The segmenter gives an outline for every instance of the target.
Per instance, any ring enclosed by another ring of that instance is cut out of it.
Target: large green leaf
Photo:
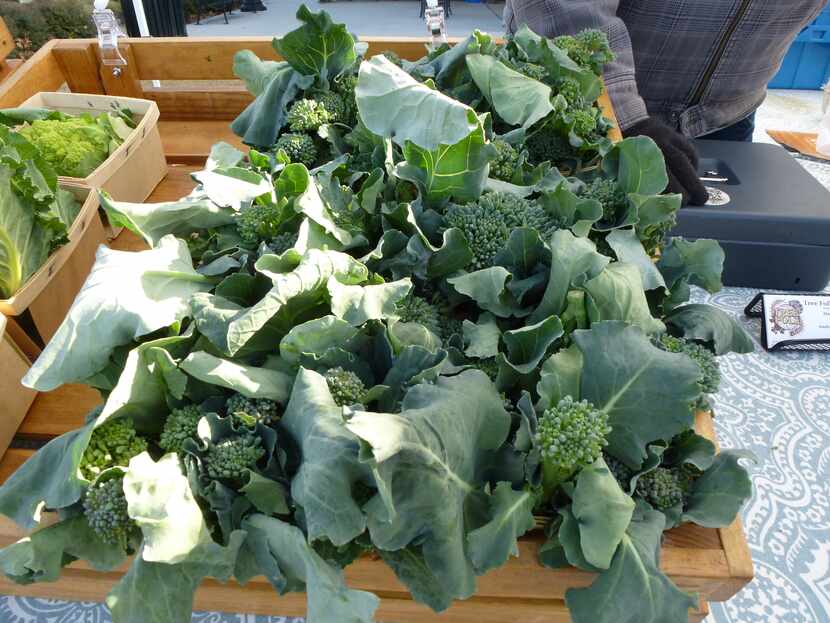
[[[33,582],[51,582],[59,580],[61,568],[78,559],[84,559],[98,571],[109,571],[119,566],[125,560],[125,554],[120,544],[111,544],[104,541],[92,530],[84,516],[75,516],[39,530],[0,551],[0,568],[5,575],[17,583],[26,584]]]
[[[619,261],[636,266],[640,272],[643,286],[645,290],[651,290],[667,287],[663,276],[651,258],[647,254],[634,229],[617,229],[606,235],[606,240],[616,255]]]
[[[484,359],[496,356],[499,351],[499,343],[501,336],[501,332],[493,315],[486,312],[480,315],[476,323],[464,319],[463,324],[463,337],[466,348],[464,352],[467,356]]]
[[[488,450],[495,450],[503,444],[509,431],[510,419],[495,388],[484,373],[472,369],[453,377],[441,377],[432,384],[417,385],[405,396],[400,413],[378,413],[359,411],[352,415],[346,426],[366,443],[364,459],[374,472],[380,491],[367,505],[368,524],[373,543],[381,549],[398,550],[419,539],[427,566],[454,597],[465,598],[474,592],[474,570],[465,553],[466,538],[464,520],[465,504],[478,485],[474,480],[478,463],[485,458]]]
[[[666,330],[662,322],[652,317],[643,286],[640,270],[636,265],[619,262],[614,262],[607,266],[600,274],[586,282],[583,287],[588,294],[587,301],[587,311],[591,323],[608,320],[620,320],[639,327],[648,333],[659,333]]]
[[[170,453],[155,461],[145,452],[132,458],[123,481],[123,487],[128,506],[128,513],[142,531],[143,537],[142,557],[145,561],[173,564],[187,560],[194,550],[213,542],[199,505],[194,497],[177,453]]]
[[[206,352],[192,352],[178,365],[181,369],[195,378],[208,383],[233,390],[249,398],[264,398],[280,403],[285,403],[290,393],[292,378],[283,371],[243,364],[218,357]]]
[[[634,501],[622,490],[601,456],[594,464],[583,469],[579,474],[572,498],[572,515],[578,523],[581,549],[588,563],[599,569],[607,569],[629,525],[635,506]]]
[[[674,237],[662,248],[660,257],[657,266],[665,278],[669,289],[673,289],[679,282],[683,282],[701,287],[712,293],[719,291],[722,287],[721,277],[725,258],[724,251],[716,240],[699,239],[694,241],[688,241],[682,238]]]
[[[394,572],[398,578],[407,588],[415,601],[426,605],[436,612],[441,612],[451,605],[453,596],[448,592],[447,588],[431,570],[425,561],[421,548],[413,546],[394,551],[376,550],[380,557]]]
[[[633,469],[637,469],[647,456],[646,448],[649,443],[659,439],[668,440],[683,431],[693,427],[694,416],[690,406],[699,394],[698,382],[700,374],[698,366],[686,356],[667,352],[656,347],[640,329],[621,322],[600,322],[592,325],[590,330],[574,331],[573,339],[582,354],[583,364],[580,398],[587,400],[608,414],[612,431],[608,437],[608,451]]]
[[[291,397],[280,425],[290,434],[302,454],[302,462],[291,484],[291,495],[304,510],[310,540],[326,537],[336,545],[342,545],[352,540],[365,530],[366,520],[360,507],[353,497],[352,490],[355,484],[370,478],[369,471],[358,459],[358,439],[345,426],[341,408],[333,400],[324,377],[312,371],[301,368],[295,380]]]
[[[710,467],[693,483],[682,519],[709,528],[722,528],[731,524],[744,504],[752,496],[752,484],[747,470],[738,463],[740,459],[755,459],[751,452],[726,450],[716,456]]]
[[[353,65],[357,59],[356,42],[344,24],[334,24],[327,12],[312,13],[303,3],[296,13],[296,18],[304,24],[273,42],[274,48],[299,73],[320,78],[324,82],[334,78]]]
[[[560,224],[560,228],[568,228],[577,236],[584,237],[588,235],[592,225],[601,219],[603,215],[602,206],[597,200],[579,197],[569,189],[567,182],[561,181],[553,191],[544,192],[539,199],[540,206],[556,221]]]
[[[255,556],[261,570],[279,592],[306,590],[308,604],[306,615],[307,623],[372,623],[374,613],[380,602],[376,596],[367,592],[350,589],[345,585],[342,572],[328,563],[315,552],[300,529],[277,519],[257,514],[246,519],[243,525],[254,545]]]
[[[335,277],[330,277],[327,287],[331,300],[331,310],[334,315],[354,326],[359,326],[369,320],[377,320],[390,318],[397,315],[397,303],[406,297],[412,286],[411,279],[403,279],[388,283],[360,286],[340,283]]]
[[[566,396],[576,397],[580,396],[580,389],[583,370],[583,360],[581,352],[574,344],[566,349],[562,349],[548,358],[543,364],[540,371],[540,380],[537,387],[539,398],[538,408],[542,411],[556,404]]]
[[[489,516],[486,524],[470,532],[467,536],[469,555],[477,574],[481,575],[489,570],[504,565],[510,556],[519,556],[517,539],[534,527],[533,509],[536,502],[536,496],[529,490],[515,491],[508,482],[500,482],[489,499]]]
[[[507,350],[505,360],[518,374],[529,374],[535,370],[553,343],[563,335],[562,323],[557,316],[551,316],[541,322],[505,332],[503,338]]]
[[[500,317],[521,316],[527,315],[527,310],[522,310],[506,286],[512,275],[504,268],[495,266],[470,273],[464,273],[458,276],[447,279],[448,283],[460,294],[467,296],[476,302],[480,308]]]
[[[426,153],[432,153],[440,147],[459,143],[481,126],[473,109],[416,80],[392,63],[381,54],[361,64],[355,93],[361,120],[370,131],[377,135],[390,138],[401,146],[409,143]]]
[[[212,286],[211,280],[194,271],[186,243],[171,236],[164,236],[155,249],[141,252],[114,251],[102,246],[98,250],[95,263],[66,317],[54,336],[23,380],[24,385],[47,392],[65,383],[84,380],[104,368],[115,348],[180,320],[188,311],[188,300],[192,294],[209,290]]]
[[[491,55],[467,54],[466,59],[467,66],[475,83],[501,119],[513,126],[528,128],[552,112],[550,87],[511,69]]]
[[[114,623],[188,623],[192,619],[193,597],[196,589],[206,577],[214,577],[224,582],[233,575],[236,560],[246,536],[244,531],[235,531],[230,536],[228,545],[224,546],[211,542],[196,548],[184,559],[176,564],[149,562],[143,558],[142,553],[136,555],[130,568],[107,596],[106,603],[110,610]]]
[[[474,201],[482,194],[489,172],[489,163],[495,156],[495,149],[491,144],[486,142],[483,128],[479,125],[457,142],[452,144],[441,144],[433,150],[424,149],[409,141],[404,144],[403,151],[405,161],[395,166],[394,173],[400,178],[413,182],[418,188],[422,198],[429,204],[439,203],[450,198],[460,202]]]
[[[357,335],[358,330],[347,322],[335,316],[328,315],[295,326],[281,341],[279,347],[281,358],[290,363],[298,363],[302,355],[309,354],[321,355],[329,349],[334,347],[341,346],[349,340]]]
[[[697,600],[679,590],[659,569],[659,555],[665,518],[662,513],[646,508],[638,507],[607,571],[600,574],[589,588],[569,589],[565,595],[565,600],[574,623],[662,623],[688,621],[688,610],[696,606]]]
[[[689,304],[675,309],[666,318],[666,323],[676,328],[686,339],[697,340],[711,343],[717,356],[732,352],[743,354],[753,352],[755,347],[752,339],[730,314],[712,306],[703,304]]]
[[[668,184],[668,179],[664,157],[661,150],[651,138],[646,136],[637,136],[624,139],[616,144],[603,160],[603,170],[609,175],[616,178],[621,188],[627,193],[635,193],[643,195],[657,195],[663,192]]]

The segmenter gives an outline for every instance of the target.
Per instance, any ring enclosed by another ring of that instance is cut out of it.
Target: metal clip
[[[435,49],[448,42],[446,34],[445,19],[444,9],[438,6],[437,0],[427,0],[427,7],[424,12],[424,16],[428,31],[432,39],[431,46]]]
[[[100,9],[96,7],[92,13],[92,18],[97,29],[100,52],[103,65],[113,67],[113,75],[117,77],[122,73],[121,67],[126,66],[127,62],[118,47],[118,37],[125,36],[112,10],[108,9]]]

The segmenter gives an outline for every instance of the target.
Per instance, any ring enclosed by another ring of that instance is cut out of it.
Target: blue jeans
[[[744,119],[732,125],[712,133],[697,138],[708,140],[737,141],[742,142],[752,142],[752,139],[755,127],[755,112]]]

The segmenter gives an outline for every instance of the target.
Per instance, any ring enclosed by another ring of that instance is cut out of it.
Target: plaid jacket
[[[606,32],[617,57],[606,69],[604,78],[621,127],[626,128],[650,115],[659,117],[688,136],[699,136],[728,126],[751,114],[764,100],[767,82],[774,76],[790,44],[800,30],[815,18],[828,0],[507,0],[504,16],[506,29],[512,32],[525,23],[537,33],[547,36],[573,33],[585,28],[599,28]]]

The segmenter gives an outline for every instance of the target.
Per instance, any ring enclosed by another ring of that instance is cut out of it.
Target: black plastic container
[[[730,200],[725,205],[687,206],[680,211],[677,225],[672,234],[692,239],[711,238],[718,240],[726,252],[723,280],[725,285],[785,290],[817,291],[824,289],[830,281],[830,193],[784,149],[776,145],[721,141],[700,140],[695,142],[701,157],[700,172],[702,177],[725,178],[725,181],[704,181],[706,185],[725,192]]]

